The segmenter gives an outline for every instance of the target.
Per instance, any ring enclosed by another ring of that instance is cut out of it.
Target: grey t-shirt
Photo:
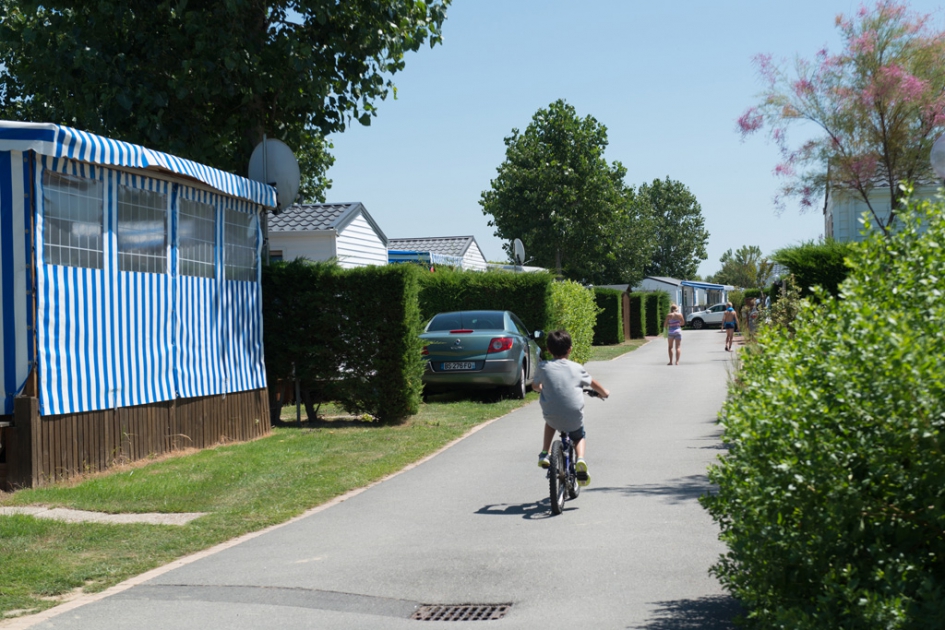
[[[570,432],[579,429],[583,424],[584,395],[582,390],[590,386],[592,378],[582,365],[566,359],[557,359],[541,362],[535,376],[535,382],[541,384],[540,404],[546,423],[558,431]]]

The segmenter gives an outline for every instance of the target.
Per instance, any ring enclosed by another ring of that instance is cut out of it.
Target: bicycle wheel
[[[574,466],[576,461],[576,457],[572,448],[570,455],[571,466],[566,475],[568,499],[575,499],[579,496],[581,487],[578,482]]]
[[[561,442],[555,441],[549,454],[550,464],[548,476],[549,480],[549,487],[552,513],[556,515],[561,514],[565,505],[567,488],[567,479]]]

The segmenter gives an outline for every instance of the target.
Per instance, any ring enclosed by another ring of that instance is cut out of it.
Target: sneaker
[[[578,459],[575,466],[577,480],[580,486],[585,486],[589,485],[591,479],[587,471],[587,463],[582,459]]]
[[[538,464],[540,468],[546,469],[550,467],[550,460],[549,455],[547,451],[542,451],[539,455],[539,459]]]

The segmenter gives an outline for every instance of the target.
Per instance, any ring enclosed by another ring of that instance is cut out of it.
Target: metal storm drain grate
[[[511,607],[511,604],[498,604],[476,605],[468,604],[466,605],[424,605],[418,608],[411,618],[412,620],[431,621],[484,621],[495,620],[503,618]]]

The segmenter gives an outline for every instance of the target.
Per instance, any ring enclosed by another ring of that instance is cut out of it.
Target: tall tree
[[[60,123],[172,153],[230,171],[246,173],[250,153],[265,133],[281,139],[298,151],[304,176],[303,196],[320,198],[326,184],[325,171],[332,161],[324,137],[342,130],[353,118],[366,125],[376,113],[376,103],[394,89],[391,75],[404,68],[404,55],[429,41],[431,46],[441,41],[441,28],[450,0],[211,0],[124,0],[118,3],[95,0],[0,0],[0,114],[2,118]]]
[[[705,228],[700,203],[683,183],[666,178],[665,180],[656,179],[650,184],[641,185],[636,194],[648,202],[653,212],[656,246],[652,258],[645,268],[645,275],[688,279],[694,278],[700,262],[707,258],[706,246],[710,235]]]
[[[651,245],[646,233],[650,223],[644,205],[636,203],[633,192],[623,184],[626,170],[619,162],[608,164],[603,154],[608,143],[606,128],[591,116],[579,117],[574,107],[559,99],[544,109],[538,109],[524,133],[516,129],[504,139],[507,155],[489,189],[482,193],[480,203],[497,237],[509,241],[520,238],[534,264],[553,269],[567,278],[597,284],[633,282],[640,279]],[[511,244],[505,247],[511,256]]]
[[[759,246],[744,246],[733,252],[730,248],[720,259],[722,266],[719,272],[710,278],[711,282],[730,285],[743,288],[762,288],[767,286],[772,280],[775,265],[763,255]]]
[[[783,209],[783,197],[798,197],[802,208],[812,208],[815,196],[825,193],[827,185],[852,192],[865,201],[877,225],[888,234],[899,203],[901,182],[921,183],[933,180],[929,157],[932,144],[945,130],[945,32],[933,29],[928,17],[915,15],[899,2],[881,0],[870,10],[863,6],[853,19],[839,15],[836,22],[844,41],[843,51],[835,56],[822,49],[813,60],[796,59],[793,74],[774,63],[769,55],[759,55],[754,59],[766,87],[758,105],[750,108],[737,120],[741,132],[747,135],[767,126],[770,136],[781,150],[782,160],[774,170],[785,182],[775,203]],[[792,124],[804,121],[814,123],[824,133],[792,149],[785,133]],[[880,187],[888,191],[892,211],[888,216],[870,200],[870,192]]]

